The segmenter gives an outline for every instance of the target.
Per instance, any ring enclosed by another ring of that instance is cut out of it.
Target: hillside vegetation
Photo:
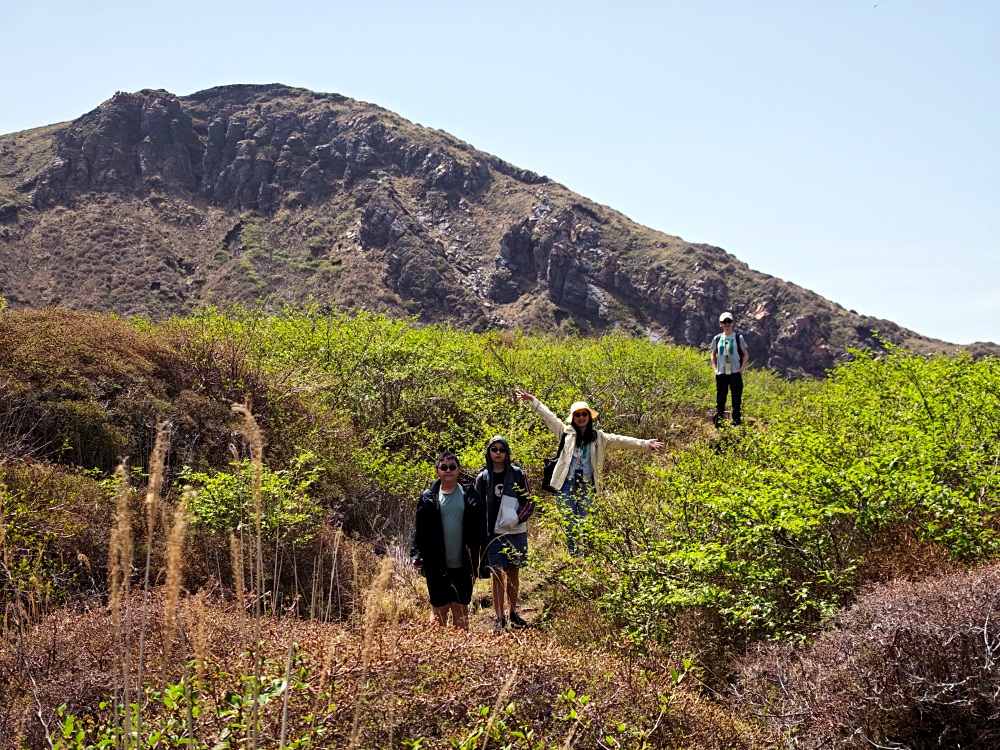
[[[997,737],[994,651],[1000,631],[994,620],[1000,438],[1000,361],[926,357],[889,347],[881,356],[860,352],[822,381],[786,381],[763,369],[747,374],[744,427],[715,430],[704,416],[715,394],[705,352],[614,334],[599,338],[470,332],[365,313],[227,308],[157,323],[54,309],[0,312],[0,592],[6,612],[0,646],[0,745],[42,747],[265,747],[871,747],[991,746]],[[478,584],[472,635],[431,630],[423,585],[406,556],[416,496],[431,479],[433,456],[450,447],[475,471],[491,434],[505,434],[535,484],[556,443],[537,417],[514,398],[514,388],[529,389],[561,415],[581,396],[601,412],[602,429],[666,442],[662,454],[612,453],[606,467],[609,483],[583,533],[583,557],[567,556],[559,513],[551,497],[540,496],[523,593],[534,627],[515,636],[488,635],[488,583]]]
[[[956,347],[845,308],[795,284],[755,271],[725,250],[644,227],[550,179],[515,166],[439,130],[422,127],[380,107],[343,97],[275,84],[220,86],[180,98],[165,91],[120,92],[74,121],[0,137],[0,293],[17,309],[59,306],[163,321],[214,304],[254,304],[262,298],[272,314],[287,304],[368,310],[477,330],[601,333],[616,330],[700,348],[712,338],[720,312],[731,309],[757,363],[789,377],[819,376],[848,357],[847,348],[880,348],[871,333],[919,352],[952,353]],[[995,345],[975,344],[974,354],[997,354]]]

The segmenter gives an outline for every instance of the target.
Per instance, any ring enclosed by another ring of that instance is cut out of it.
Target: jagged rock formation
[[[72,123],[0,137],[0,291],[13,306],[61,305],[157,317],[182,312],[207,302],[266,300],[272,306],[286,302],[365,307],[480,328],[491,326],[598,331],[616,327],[693,346],[705,346],[715,331],[719,311],[733,309],[756,361],[790,376],[820,373],[845,357],[846,348],[871,346],[873,327],[886,339],[929,351],[949,348],[880,320],[862,317],[794,285],[755,272],[723,250],[652,231],[545,178],[478,151],[443,132],[423,128],[382,109],[339,96],[273,85],[219,87],[180,98],[162,90],[119,94]]]

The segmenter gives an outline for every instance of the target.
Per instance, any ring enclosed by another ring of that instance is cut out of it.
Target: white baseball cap
[[[718,319],[720,323],[728,321],[731,322],[733,321],[733,316],[731,312],[723,312]]]

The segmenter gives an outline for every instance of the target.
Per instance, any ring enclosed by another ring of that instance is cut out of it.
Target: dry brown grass
[[[835,629],[819,638],[811,648],[796,649],[790,645],[763,648],[744,663],[737,706],[746,711],[768,715],[778,729],[795,736],[798,748],[994,748],[1000,746],[1000,694],[1000,618],[996,617],[1000,594],[1000,566],[993,564],[982,568],[932,577],[916,582],[899,581],[874,587],[837,618]]]
[[[592,653],[564,648],[536,630],[500,639],[488,633],[465,633],[429,627],[426,621],[397,624],[365,618],[359,627],[282,618],[262,618],[261,635],[264,679],[282,678],[287,668],[288,644],[294,630],[294,673],[302,676],[302,685],[290,692],[288,712],[288,736],[309,732],[301,718],[316,711],[322,746],[380,748],[423,737],[426,747],[450,747],[480,725],[479,707],[510,707],[510,715],[493,716],[494,726],[530,728],[537,740],[562,745],[574,722],[565,718],[570,705],[558,697],[569,688],[591,697],[573,731],[575,748],[597,748],[605,730],[619,736],[616,727],[624,722],[632,739],[624,746],[639,747],[638,737],[648,734],[649,747],[726,748],[765,748],[768,739],[761,731],[729,717],[700,695],[672,690],[668,674],[627,673],[619,662]],[[75,716],[108,716],[96,706],[107,691],[118,648],[106,613],[66,611],[53,613],[30,631],[26,648],[39,676],[39,694],[48,711],[63,703]],[[206,685],[219,697],[227,690],[244,690],[239,676],[253,673],[254,657],[245,647],[254,625],[238,607],[193,596],[180,601],[181,626],[203,635],[182,638],[186,644],[200,639]],[[24,677],[9,646],[0,647],[0,747],[14,747],[21,736],[34,747],[42,735],[31,712]],[[281,700],[261,706],[262,744],[278,743],[282,714]],[[219,730],[210,721],[212,700],[205,691],[197,734],[202,741],[211,742]],[[149,681],[163,681],[163,640],[150,640]],[[157,592],[148,606],[153,631],[162,633],[163,593]],[[143,723],[147,728],[162,727],[165,717],[150,706]],[[658,694],[672,695],[668,711],[661,719]],[[143,607],[137,593],[130,606]]]
[[[188,525],[187,502],[187,492],[175,510],[167,541],[167,568],[165,585],[164,622],[164,640],[167,662],[171,661],[171,648],[176,632],[176,620],[182,580],[184,545]]]
[[[856,574],[857,580],[866,584],[885,583],[892,581],[918,581],[932,576],[959,572],[965,568],[961,562],[951,557],[944,545],[920,540],[912,527],[897,526],[883,530],[869,543],[869,548],[878,552],[864,556]]]

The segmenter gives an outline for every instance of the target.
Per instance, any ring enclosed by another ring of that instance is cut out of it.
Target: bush
[[[750,722],[726,716],[719,708],[687,688],[682,664],[674,676],[633,670],[619,659],[562,649],[533,631],[515,639],[480,633],[457,638],[454,632],[428,628],[426,621],[394,623],[390,612],[374,623],[367,617],[357,627],[301,621],[296,618],[265,618],[261,625],[261,746],[278,747],[285,699],[288,703],[287,746],[383,748],[390,747],[504,747],[547,750],[564,747],[703,748],[758,750],[769,746],[767,733]],[[188,646],[178,660],[165,663],[159,638],[148,641],[146,672],[149,681],[141,697],[144,745],[185,746],[190,718],[197,747],[215,747],[228,740],[235,746],[248,746],[255,650],[246,646],[255,638],[253,624],[242,613],[199,596],[183,600],[179,617]],[[66,729],[63,748],[82,748],[114,735],[113,704],[105,697],[118,679],[114,668],[123,658],[107,613],[81,614],[62,609],[28,632],[24,648],[34,671],[36,695],[45,708],[42,715],[58,740]],[[31,747],[45,746],[45,738],[16,649],[0,645],[0,747],[15,747],[22,736]],[[145,618],[151,633],[161,633],[162,599],[152,598]],[[133,625],[143,619],[138,595],[130,604]],[[130,633],[133,655],[138,643],[137,626]],[[391,606],[391,590],[379,604]]]
[[[63,601],[70,595],[85,592],[93,594],[103,590],[113,506],[110,492],[92,477],[62,467],[37,465],[14,461],[0,465],[0,576],[0,604],[6,607],[18,593],[28,611],[37,614]]]
[[[781,646],[764,648],[743,664],[740,678],[741,692],[734,705],[741,710],[767,714],[786,736],[803,748],[859,748],[881,747],[923,749],[946,747],[983,748],[1000,746],[1000,698],[996,689],[1000,681],[1000,621],[996,613],[1000,590],[1000,566],[993,565],[918,582],[899,582],[873,588],[836,619],[835,629],[819,637],[812,647]]]
[[[660,465],[617,453],[608,493],[598,501],[590,526],[587,576],[569,576],[581,597],[597,597],[599,605],[636,641],[670,641],[677,616],[690,608],[725,624],[722,641],[735,649],[759,638],[809,637],[867,582],[887,579],[889,570],[917,544],[938,549],[939,555],[924,549],[924,559],[952,560],[966,564],[996,557],[1000,475],[995,470],[1000,442],[1000,363],[996,360],[928,359],[894,349],[882,359],[863,354],[835,371],[821,387],[807,386],[765,425],[724,431],[715,443],[693,443]]]
[[[311,540],[317,529],[323,513],[307,492],[322,469],[314,465],[315,456],[305,452],[294,460],[288,469],[273,470],[262,466],[261,476],[262,538],[272,544],[279,540],[294,543],[304,543]],[[233,464],[232,471],[210,474],[194,471],[185,466],[178,473],[178,481],[192,486],[195,491],[190,495],[189,508],[194,515],[195,523],[227,540],[230,533],[254,533],[255,517],[252,488],[254,469],[250,459]]]

